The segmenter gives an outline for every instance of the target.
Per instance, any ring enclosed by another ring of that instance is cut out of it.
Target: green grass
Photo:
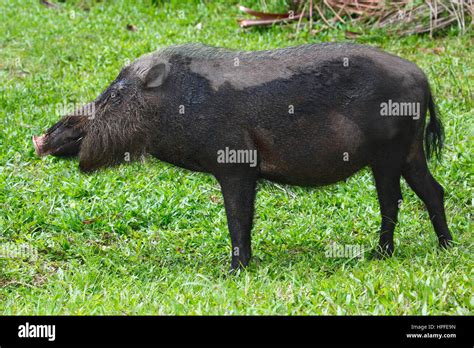
[[[230,254],[230,246],[222,200],[216,180],[210,176],[186,171],[155,160],[109,169],[90,176],[80,174],[75,160],[35,157],[30,136],[42,132],[60,117],[54,110],[57,104],[86,102],[95,98],[115,77],[125,62],[162,46],[187,42],[199,42],[241,49],[267,49],[311,42],[344,40],[344,28],[312,36],[304,27],[296,36],[294,26],[241,30],[236,26],[237,8],[224,1],[195,3],[176,0],[153,6],[150,1],[68,1],[56,9],[50,9],[34,1],[2,1],[0,5],[0,76],[2,92],[0,98],[0,240],[3,251],[22,244],[35,252],[0,258],[0,314],[473,314],[472,159],[473,137],[473,54],[466,49],[473,44],[472,34],[458,35],[456,28],[433,39],[427,37],[387,38],[380,32],[368,31],[356,41],[377,46],[416,62],[429,76],[446,129],[447,139],[443,159],[439,164],[431,164],[434,175],[446,189],[446,208],[449,224],[455,239],[455,246],[447,251],[440,250],[425,207],[403,181],[404,200],[395,234],[396,250],[393,258],[381,261],[353,258],[327,258],[325,252],[331,243],[358,245],[365,249],[372,249],[378,240],[379,212],[371,171],[364,170],[343,183],[320,189],[310,189],[261,183],[258,195],[253,236],[254,257],[249,268],[236,276],[226,277]],[[267,1],[270,10],[283,11],[282,2]],[[127,24],[136,25],[137,31],[127,31]],[[240,2],[257,8],[250,0]],[[439,54],[432,53],[434,48],[443,48]]]

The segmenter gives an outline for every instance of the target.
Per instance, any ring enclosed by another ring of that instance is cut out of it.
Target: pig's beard
[[[112,166],[121,163],[134,161],[146,154],[148,140],[146,130],[151,128],[144,116],[145,109],[143,101],[135,97],[133,101],[127,103],[126,109],[114,112],[106,105],[99,107],[94,118],[89,121],[86,128],[86,134],[82,141],[79,157],[80,162],[79,165],[81,170],[85,172],[93,171],[103,167]]]

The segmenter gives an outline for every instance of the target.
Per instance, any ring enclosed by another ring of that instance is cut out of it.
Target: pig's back
[[[302,185],[318,185],[327,184],[346,178],[367,164],[370,156],[369,145],[373,141],[368,134],[387,134],[390,127],[380,123],[379,107],[381,102],[389,95],[394,99],[403,98],[400,87],[402,83],[414,84],[423,74],[414,64],[400,58],[367,46],[328,43],[317,45],[305,45],[268,51],[244,52],[201,46],[190,46],[187,53],[186,68],[208,84],[212,92],[203,105],[204,110],[203,117],[214,119],[208,132],[213,134],[213,142],[219,148],[229,147],[239,149],[246,148],[247,144],[243,139],[251,139],[260,156],[260,172],[263,177],[276,181]],[[422,95],[408,88],[412,97],[421,99]],[[381,127],[380,131],[370,131],[374,124]],[[216,134],[215,129],[222,129],[227,131]],[[230,129],[235,136],[226,136]]]

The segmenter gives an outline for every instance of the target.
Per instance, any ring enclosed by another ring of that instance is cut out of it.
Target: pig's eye
[[[113,92],[110,94],[111,102],[115,105],[116,105],[120,103],[120,98],[121,100],[119,93],[115,92]]]

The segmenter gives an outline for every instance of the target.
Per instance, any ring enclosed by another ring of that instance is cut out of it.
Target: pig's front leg
[[[224,198],[228,226],[230,233],[232,245],[232,252],[231,271],[247,266],[251,257],[251,233],[254,211],[254,205],[257,176],[256,170],[248,169],[237,170],[216,176],[221,186],[221,190]]]

